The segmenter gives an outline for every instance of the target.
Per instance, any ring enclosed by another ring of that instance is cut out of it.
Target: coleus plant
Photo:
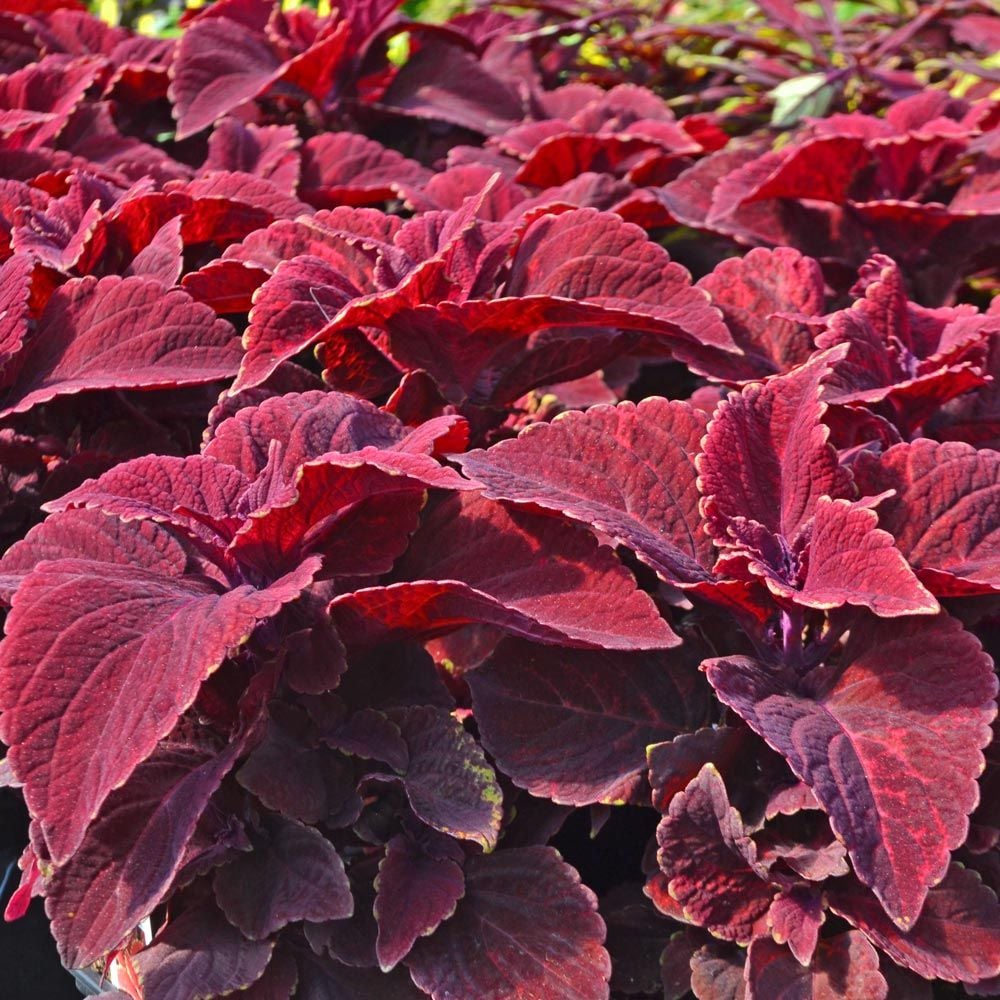
[[[0,7],[0,529],[2,785],[20,789],[31,817],[11,919],[42,895],[63,963],[106,970],[133,1000],[304,998],[911,997],[1000,992],[1000,828],[996,713],[998,417],[998,313],[988,227],[996,178],[997,102],[980,83],[948,95],[946,78],[886,110],[882,87],[916,90],[922,57],[957,39],[959,60],[990,34],[992,17],[976,3],[944,4],[854,70],[871,85],[851,111],[800,122],[776,143],[758,89],[812,64],[788,25],[833,31],[828,5],[760,4],[782,48],[711,76],[648,76],[646,57],[584,65],[585,39],[617,52],[614,25],[637,12],[479,9],[436,26],[411,23],[389,5],[346,4],[326,17],[256,1],[224,0],[186,15],[180,39],[146,40],[63,4],[2,0]]]

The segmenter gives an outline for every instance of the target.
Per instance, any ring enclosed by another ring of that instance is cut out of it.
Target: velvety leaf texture
[[[16,358],[17,373],[3,397],[1,415],[20,412],[63,395],[96,389],[145,389],[204,383],[233,376],[239,362],[239,344],[230,325],[178,289],[167,290],[159,282],[140,277],[125,278],[75,279],[55,291],[39,321],[38,327]]]
[[[53,861],[62,862],[79,846],[88,825],[112,789],[128,777],[192,702],[202,681],[248,638],[258,622],[273,615],[308,584],[317,567],[313,562],[261,591],[245,585],[224,594],[199,579],[167,578],[136,568],[124,576],[118,567],[73,558],[42,564],[18,590],[6,627],[4,670],[0,682],[5,742],[18,745],[10,760],[41,823]],[[111,745],[100,737],[105,730],[119,734]]]
[[[596,911],[596,900],[554,850],[546,847],[525,847],[467,859],[465,868],[466,891],[453,916],[430,938],[418,941],[406,962],[416,984],[436,1000],[461,996],[512,998],[534,994],[560,1000],[600,1000],[609,996],[610,961],[604,948],[605,926]]]
[[[698,727],[708,708],[700,680],[682,658],[669,653],[613,653],[545,647],[518,640],[508,640],[482,665],[465,676],[472,693],[474,714],[485,746],[510,778],[534,795],[573,805],[627,799],[646,766],[646,746]]]
[[[251,940],[264,940],[286,924],[299,920],[322,921],[349,917],[353,910],[353,901],[342,861],[331,843],[313,828],[278,817],[264,830],[262,841],[250,852],[218,870],[213,882],[216,900],[230,922]]]
[[[404,835],[396,835],[386,846],[386,853],[380,865],[374,911],[379,927],[377,950],[380,968],[387,972],[405,958],[418,938],[432,934],[442,922],[451,916],[465,891],[465,880],[462,868],[464,857],[460,850],[443,851],[434,847],[425,848]]]
[[[552,423],[535,425],[513,441],[503,442],[486,451],[475,451],[456,457],[464,472],[485,485],[484,496],[539,506],[562,513],[611,536],[630,549],[668,581],[681,584],[703,580],[713,560],[711,541],[701,528],[694,462],[707,422],[703,414],[682,403],[649,398],[638,404],[622,403],[615,407],[594,407],[584,413],[569,413]]]
[[[403,579],[389,586],[359,590],[334,600],[330,608],[346,639],[357,642],[402,634],[434,635],[473,621],[493,624],[522,637],[594,648],[667,648],[677,644],[676,636],[658,614],[648,596],[636,590],[633,578],[608,549],[601,548],[582,532],[547,518],[508,510],[488,500],[464,494],[439,503],[424,521],[393,574]]]
[[[769,744],[785,756],[794,771],[811,787],[849,851],[854,870],[872,889],[901,928],[914,925],[928,891],[947,871],[950,850],[965,839],[968,814],[979,799],[975,781],[982,769],[980,750],[990,739],[988,727],[995,714],[996,677],[978,642],[952,618],[909,618],[903,631],[889,623],[860,620],[853,627],[838,662],[818,667],[801,681],[749,657],[711,659],[705,666],[709,679],[722,701],[740,714]]]
[[[765,916],[775,891],[762,877],[763,870],[757,862],[756,849],[745,828],[739,813],[730,806],[724,784],[717,770],[709,763],[686,788],[672,799],[668,813],[657,828],[658,864],[668,881],[668,893],[682,908],[686,918],[723,939],[746,944],[753,937],[756,923]]]

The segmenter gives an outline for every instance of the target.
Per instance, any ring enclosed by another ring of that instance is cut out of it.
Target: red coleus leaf
[[[472,694],[474,714],[484,746],[513,781],[536,796],[576,805],[630,799],[645,768],[647,745],[696,728],[706,720],[708,705],[696,674],[681,656],[658,653],[613,653],[543,647],[519,640],[505,640],[484,664],[464,675]]]
[[[745,951],[730,944],[714,940],[693,953],[690,960],[691,976],[691,990],[699,1000],[742,1000],[746,997],[745,968]]]
[[[939,604],[918,580],[889,533],[877,527],[878,515],[870,508],[847,501],[820,497],[815,504],[808,549],[808,564],[800,585],[790,585],[787,576],[768,567],[764,570],[766,583],[773,592],[807,607],[822,609],[831,609],[847,605],[867,607],[880,617],[896,617],[912,614],[936,614],[939,610]]]
[[[216,901],[230,922],[251,940],[263,940],[291,922],[306,920],[317,922],[349,917],[353,911],[353,901],[342,861],[333,845],[317,829],[280,817],[265,819],[251,851],[217,870],[212,880]]]
[[[757,934],[775,894],[775,887],[767,881],[764,870],[757,860],[756,848],[744,826],[740,813],[731,806],[721,776],[711,764],[707,764],[684,790],[673,797],[668,810],[657,830],[657,858],[670,898],[682,907],[685,918],[722,939],[745,943]]]
[[[769,909],[767,921],[774,942],[779,945],[786,944],[798,962],[803,966],[809,966],[816,949],[820,929],[826,918],[821,897],[811,890],[798,886],[794,886],[777,894]]]
[[[48,510],[55,512],[78,508],[97,510],[125,521],[148,520],[183,528],[212,544],[221,545],[238,524],[239,502],[251,485],[248,477],[238,470],[215,460],[196,455],[186,458],[152,455],[121,463],[95,479],[88,480],[74,490],[47,505]]]
[[[146,522],[139,525],[127,525],[98,511],[72,511],[48,519],[33,528],[26,537],[10,547],[0,560],[0,598],[9,605],[11,596],[24,578],[42,561],[69,558],[82,558],[129,567],[138,567],[170,577],[180,576],[188,565],[188,555],[174,536],[154,523]]]
[[[416,941],[433,933],[442,922],[454,914],[457,904],[466,891],[463,870],[464,854],[455,844],[443,838],[425,845],[404,834],[395,836],[388,842],[375,884],[376,892],[374,911],[379,930],[376,948],[380,966],[384,972],[391,970],[408,954]]]
[[[856,619],[841,653],[800,679],[788,670],[745,657],[727,657],[706,661],[705,670],[720,699],[736,711],[787,760],[794,772],[808,784],[830,817],[831,826],[847,846],[855,872],[874,892],[899,927],[913,926],[929,889],[946,873],[950,851],[965,839],[969,814],[978,800],[976,780],[982,769],[981,749],[989,742],[997,684],[992,665],[974,637],[949,617],[909,618],[905,628],[869,619]]]
[[[596,911],[596,899],[551,847],[524,847],[468,858],[465,865],[466,891],[455,912],[431,937],[418,940],[406,961],[415,983],[435,1000],[454,996],[512,998],[532,994],[556,1000],[604,1000],[609,994],[610,961],[604,948],[605,926]]]
[[[258,126],[244,123],[235,118],[226,118],[217,123],[209,138],[208,153],[203,169],[209,170],[234,171],[259,176],[269,181],[286,194],[293,195],[298,187],[301,156],[299,149],[301,142],[293,125]]]
[[[648,596],[635,589],[634,579],[612,554],[580,531],[546,517],[506,510],[498,504],[470,494],[461,494],[436,505],[414,536],[406,553],[394,569],[395,584],[358,590],[334,599],[330,612],[346,641],[360,643],[395,636],[440,634],[472,621],[492,624],[525,638],[593,648],[667,648],[679,642]]]
[[[254,983],[263,975],[272,955],[275,943],[268,941],[250,941],[238,930],[208,901],[193,906],[169,921],[158,933],[151,944],[133,957],[145,994],[164,1000],[179,1000],[183,997],[212,996],[242,989]]]
[[[873,496],[892,489],[896,494],[879,505],[879,525],[895,538],[897,546],[926,585],[942,596],[996,592],[1000,587],[1000,534],[996,526],[995,506],[1000,498],[1000,453],[957,442],[939,444],[926,439],[896,445],[880,456],[860,455],[855,474],[860,491]]]
[[[12,360],[16,357],[29,333],[29,323],[32,316],[31,303],[32,286],[31,281],[36,265],[34,260],[28,255],[14,254],[0,265],[0,373],[6,373]],[[1,374],[0,379],[6,383],[6,374]]]
[[[367,776],[366,783],[396,785],[402,787],[416,816],[433,829],[458,838],[474,840],[490,851],[496,844],[503,813],[503,797],[494,772],[474,738],[447,712],[429,705],[389,711],[389,717],[398,727],[408,749],[408,759],[402,776],[374,773]]]
[[[751,385],[721,403],[709,426],[702,455],[697,460],[704,512],[710,532],[722,546],[730,542],[729,531],[737,519],[750,520],[790,545],[813,515],[820,496],[843,497],[849,481],[838,465],[836,453],[828,441],[828,431],[820,421],[826,408],[820,400],[821,383],[830,374],[830,364],[843,354],[842,348],[835,354],[822,353],[789,374],[773,378],[762,385]]]
[[[814,350],[811,334],[802,320],[822,314],[825,302],[823,277],[818,263],[788,246],[773,250],[755,248],[745,256],[725,259],[708,275],[697,282],[697,286],[709,292],[715,305],[721,309],[729,329],[745,356],[739,357],[718,353],[710,361],[698,359],[697,369],[714,377],[743,380],[760,378],[788,370],[806,362]]]
[[[184,851],[209,800],[245,746],[245,739],[236,738],[221,750],[208,739],[191,739],[180,729],[165,740],[136,769],[124,785],[112,791],[73,858],[56,869],[45,885],[46,907],[62,959],[69,968],[87,966],[118,945],[161,900],[183,860]]]
[[[951,982],[974,983],[1000,974],[1000,905],[995,892],[983,885],[979,874],[952,863],[941,883],[929,890],[921,916],[909,930],[902,930],[888,918],[873,895],[853,880],[833,886],[828,895],[829,907],[857,927],[895,962],[929,979],[941,979]]]
[[[277,78],[282,62],[262,35],[249,27],[225,17],[214,17],[197,21],[183,33],[171,69],[170,94],[178,124],[178,138],[184,138],[201,130],[240,105],[254,98]]]
[[[343,756],[325,747],[311,746],[302,737],[301,730],[305,723],[294,716],[276,718],[273,711],[264,739],[250,754],[236,775],[237,780],[269,809],[305,824],[328,824],[350,815],[349,822],[356,818],[362,804],[355,792],[356,780],[353,769]]]
[[[72,280],[56,290],[14,362],[3,404],[3,414],[19,413],[60,396],[96,389],[143,389],[195,385],[231,377],[238,363],[239,344],[230,325],[178,289],[165,290],[159,282],[139,277],[121,279],[113,276],[100,279],[88,278]]]
[[[258,622],[277,614],[281,606],[297,598],[319,568],[315,559],[263,590],[244,585],[223,593],[208,581],[192,577],[169,577],[138,568],[123,573],[120,566],[76,559],[43,563],[20,585],[7,621],[0,681],[3,738],[12,748],[9,758],[33,813],[39,820],[53,862],[60,863],[73,854],[108,794],[134,771],[194,700],[202,681],[247,640]],[[110,744],[103,737],[108,731],[117,734]]]
[[[596,406],[583,413],[567,413],[552,423],[532,425],[516,439],[502,442],[487,451],[476,450],[454,458],[468,476],[485,485],[485,497],[544,507],[586,524],[625,545],[666,580],[680,585],[706,581],[714,558],[713,546],[702,528],[694,461],[708,422],[703,414],[682,402],[651,398],[636,404],[625,402],[614,407]]]
[[[888,986],[880,971],[877,952],[861,933],[847,932],[821,942],[811,963],[803,967],[789,951],[765,937],[759,938],[752,942],[748,951],[746,973],[748,1000],[858,1000],[887,1000]]]
[[[374,205],[392,198],[405,196],[409,190],[422,188],[433,175],[419,164],[365,136],[348,132],[322,133],[308,139],[303,148],[303,163],[301,197],[318,208],[334,208],[339,205]]]

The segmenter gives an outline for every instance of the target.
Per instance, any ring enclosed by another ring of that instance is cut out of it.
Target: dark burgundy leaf
[[[203,579],[165,576],[135,567],[124,574],[119,566],[78,559],[42,563],[19,587],[6,626],[0,687],[3,739],[12,747],[9,758],[34,815],[39,818],[52,860],[59,864],[72,854],[109,793],[127,778],[193,702],[204,679],[247,640],[258,622],[275,615],[283,605],[297,598],[319,568],[314,559],[262,591],[243,585],[223,594]],[[103,739],[106,732],[116,733],[114,741]]]
[[[145,993],[160,1000],[189,1000],[193,997],[221,994],[243,989],[261,978],[270,960],[275,945],[269,941],[249,942],[211,903],[205,902],[192,907],[167,923],[149,946],[132,959],[141,979]]]
[[[756,848],[745,828],[740,814],[730,806],[724,783],[714,767],[708,763],[685,790],[672,797],[668,812],[657,829],[658,863],[666,879],[668,895],[682,907],[686,918],[722,939],[745,943],[758,933],[776,890],[765,880],[763,868],[757,861]]]
[[[5,396],[3,414],[17,413],[60,396],[96,389],[145,389],[195,385],[231,377],[239,364],[239,344],[230,325],[179,289],[167,290],[157,281],[141,277],[123,278],[113,277],[75,279],[55,290],[35,330],[16,359],[17,371]]]
[[[433,850],[427,850],[410,837],[398,834],[388,842],[376,882],[375,916],[378,924],[377,954],[382,971],[390,971],[408,954],[417,939],[432,934],[443,921],[451,917],[466,888],[462,867],[465,856],[458,846],[444,841]]]
[[[374,773],[368,776],[369,783],[400,785],[405,791],[411,807],[418,818],[436,830],[454,837],[476,841],[487,851],[495,847],[503,814],[503,797],[494,772],[475,740],[453,716],[443,710],[427,706],[390,710],[390,718],[397,724],[408,749],[408,760],[403,777]]]
[[[646,746],[696,728],[706,720],[709,705],[699,678],[685,658],[670,653],[612,653],[544,647],[520,640],[506,640],[484,664],[464,676],[472,693],[474,713],[483,743],[507,776],[534,795],[573,805],[628,800],[637,791],[646,763]]]
[[[887,1000],[889,987],[879,971],[878,955],[863,935],[857,932],[848,932],[821,942],[811,964],[802,966],[789,951],[765,937],[756,939],[749,947],[746,972],[748,1000],[864,1000]]]
[[[435,1000],[457,997],[494,997],[501,1000],[533,995],[553,1000],[607,1000],[611,964],[603,946],[605,927],[596,910],[596,899],[552,847],[527,847],[470,857],[465,864],[466,892],[453,916],[430,937],[416,942],[407,960],[414,982]]]
[[[245,747],[245,739],[235,738],[222,750],[213,747],[211,740],[189,741],[180,733],[162,742],[148,759],[140,763],[126,783],[111,793],[75,855],[64,865],[56,868],[45,889],[47,911],[62,959],[69,968],[90,965],[121,942],[159,903],[183,860],[185,848],[211,796]]]
[[[909,931],[903,931],[889,919],[872,893],[853,881],[841,883],[829,893],[829,907],[860,929],[895,962],[925,978],[970,983],[1000,975],[1000,905],[994,892],[983,884],[978,874],[953,863],[942,881],[929,890],[921,916]]]
[[[304,920],[317,922],[349,917],[353,910],[353,901],[343,863],[333,845],[318,830],[291,820],[276,817],[264,822],[261,837],[252,850],[216,871],[213,882],[216,901],[229,920],[250,940],[263,940],[289,923]]]
[[[856,620],[840,656],[801,679],[747,657],[726,657],[705,662],[705,670],[720,699],[735,710],[779,753],[811,788],[829,816],[832,828],[847,846],[855,871],[874,891],[901,928],[913,926],[929,888],[947,872],[950,851],[966,838],[969,814],[979,798],[975,782],[983,768],[981,750],[989,741],[997,684],[990,661],[977,642],[954,618],[907,618],[905,628],[871,619]]]

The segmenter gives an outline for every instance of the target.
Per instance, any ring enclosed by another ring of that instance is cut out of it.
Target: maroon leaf
[[[281,63],[261,35],[229,18],[220,16],[198,21],[183,32],[171,69],[170,95],[178,125],[177,136],[182,139],[199,131],[248,100],[252,100],[277,77]]]
[[[368,776],[368,782],[402,786],[416,816],[434,829],[457,838],[474,840],[490,851],[495,846],[503,816],[503,797],[494,772],[474,738],[448,712],[428,706],[390,710],[390,717],[398,726],[409,751],[409,759],[402,777],[374,773]]]
[[[696,728],[706,720],[708,706],[704,691],[688,663],[676,654],[616,653],[543,647],[519,640],[508,640],[482,665],[464,676],[472,693],[474,713],[483,743],[506,775],[533,795],[572,805],[629,800],[646,768],[646,746]]]
[[[817,946],[819,931],[825,919],[822,899],[811,890],[797,886],[779,893],[772,903],[766,918],[774,941],[777,945],[787,944],[795,959],[803,966],[809,966]]]
[[[722,939],[745,943],[753,937],[767,912],[776,889],[765,880],[762,866],[757,862],[756,849],[745,828],[741,816],[730,804],[722,778],[711,764],[707,764],[685,790],[672,798],[668,812],[657,828],[658,863],[666,879],[668,895],[682,907],[686,918]]]
[[[152,523],[130,526],[96,511],[73,511],[49,518],[33,528],[25,538],[11,546],[0,560],[0,597],[6,604],[25,576],[42,561],[69,558],[83,558],[127,567],[135,566],[169,577],[181,576],[187,566],[188,558],[180,543],[164,529]]]
[[[7,621],[0,682],[3,740],[12,747],[9,757],[33,814],[38,817],[53,861],[60,864],[74,852],[108,794],[128,777],[193,702],[203,680],[247,640],[258,622],[272,616],[301,593],[319,567],[314,559],[262,591],[245,585],[225,593],[197,578],[165,577],[136,567],[124,575],[118,566],[77,559],[43,563],[20,586]],[[110,743],[103,734],[114,732]]]
[[[889,987],[880,972],[877,953],[864,936],[856,932],[847,932],[821,942],[811,964],[804,967],[784,948],[765,937],[756,939],[749,947],[746,972],[748,1000],[806,1000],[887,1000]]]
[[[56,512],[76,508],[97,510],[125,521],[146,520],[182,527],[197,535],[206,535],[217,544],[222,544],[240,522],[237,517],[238,503],[249,487],[249,479],[238,470],[201,455],[183,458],[152,455],[122,463],[95,479],[90,479],[74,490],[47,505],[48,510]]]
[[[112,791],[75,855],[65,865],[58,867],[45,886],[46,908],[62,959],[69,968],[87,966],[118,945],[161,900],[183,860],[184,851],[209,800],[243,749],[245,740],[236,738],[218,753],[208,740],[201,746],[182,738],[168,738],[137,768],[123,786]]]
[[[698,361],[697,368],[718,378],[754,379],[789,370],[807,361],[814,349],[808,329],[795,316],[812,317],[822,313],[825,303],[823,278],[818,263],[787,246],[773,250],[754,248],[744,257],[734,257],[723,261],[696,285],[711,294],[713,303],[721,309],[729,329],[745,357],[736,357],[719,353],[709,362]]]
[[[73,279],[54,291],[36,329],[16,359],[17,371],[7,392],[3,414],[17,413],[60,396],[96,389],[161,388],[205,383],[233,376],[239,363],[239,344],[230,325],[179,289],[166,290],[159,282],[142,277],[123,278],[113,277]]]
[[[443,921],[451,917],[465,891],[465,882],[462,866],[464,855],[456,844],[447,849],[447,840],[435,845],[435,850],[427,850],[410,837],[398,834],[388,842],[375,884],[376,894],[374,910],[379,929],[376,948],[380,966],[386,972],[395,967],[409,952],[418,938],[432,934]]]
[[[920,918],[908,931],[902,931],[886,915],[873,895],[854,881],[842,883],[829,894],[829,906],[862,931],[895,962],[925,978],[970,983],[1000,974],[1000,905],[994,892],[983,884],[978,874],[953,863],[943,880],[929,890]]]
[[[691,958],[691,988],[698,1000],[743,1000],[746,996],[746,987],[744,975],[745,951],[720,941],[713,941],[694,952]]]
[[[349,761],[341,755],[325,747],[311,747],[301,734],[302,721],[294,718],[277,720],[273,717],[269,720],[265,739],[251,753],[235,776],[240,784],[259,799],[265,807],[291,819],[310,824],[330,823],[350,814],[352,822],[362,805],[355,792],[356,779]]]
[[[514,440],[501,442],[487,451],[478,450],[454,457],[465,473],[485,485],[484,496],[556,510],[609,536],[632,550],[669,582],[682,584],[706,580],[714,558],[712,543],[702,528],[694,463],[707,423],[704,415],[683,403],[651,398],[640,403],[593,407],[584,413],[569,413],[551,424],[535,424]]]
[[[140,977],[145,993],[160,1000],[188,1000],[192,997],[217,995],[243,989],[260,979],[270,961],[274,944],[268,941],[250,942],[226,920],[212,904],[205,902],[192,907],[167,923],[149,946],[132,959]]]
[[[267,467],[270,441],[278,441],[282,444],[281,473],[291,479],[299,465],[332,452],[345,453],[355,452],[367,447],[390,450],[406,436],[406,431],[397,418],[366,401],[339,393],[312,391],[301,393],[287,393],[265,400],[258,406],[246,407],[218,426],[202,453],[254,477]]]
[[[881,617],[896,617],[913,614],[936,614],[940,609],[936,600],[919,582],[889,533],[877,527],[878,515],[870,508],[844,500],[833,500],[824,496],[816,500],[808,556],[808,566],[800,590],[785,586],[784,581],[769,576],[765,579],[772,591],[808,607],[826,609],[849,605],[866,607]]]
[[[1000,590],[1000,533],[996,529],[995,506],[1000,493],[1000,457],[996,452],[956,442],[939,444],[925,439],[894,446],[878,458],[864,455],[858,464],[856,477],[861,491],[875,495],[891,488],[897,494],[879,506],[879,524],[894,537],[900,550],[924,582],[940,595],[987,593]]]
[[[263,940],[290,923],[302,920],[318,922],[349,917],[353,910],[353,901],[342,861],[333,845],[316,829],[278,816],[264,822],[261,841],[257,842],[253,850],[216,871],[213,882],[216,901],[230,922],[251,940]]]
[[[418,531],[393,574],[405,582],[357,591],[334,599],[330,609],[347,642],[371,642],[377,637],[439,634],[472,621],[493,624],[526,638],[594,648],[667,648],[679,642],[647,596],[635,589],[633,578],[607,549],[603,549],[579,530],[537,515],[505,510],[500,505],[469,494],[460,494],[437,505]]]
[[[707,660],[705,670],[720,699],[739,713],[769,744],[785,756],[793,771],[810,786],[829,816],[832,828],[847,846],[856,873],[871,888],[900,927],[913,926],[929,888],[947,872],[950,851],[966,838],[968,815],[977,802],[976,779],[983,769],[981,750],[989,741],[997,686],[991,663],[973,636],[952,618],[941,616],[908,619],[905,628],[871,619],[856,621],[840,656],[801,679],[744,656]]]
[[[834,450],[828,443],[828,431],[820,421],[826,407],[820,401],[820,383],[829,374],[830,364],[843,354],[842,347],[836,353],[822,353],[788,375],[778,376],[762,385],[752,385],[721,403],[708,429],[703,452],[697,463],[709,530],[722,545],[728,542],[728,529],[736,518],[750,519],[775,535],[791,541],[814,513],[819,496],[842,496],[845,487]]]
[[[442,924],[433,936],[417,941],[407,960],[414,982],[436,1000],[454,996],[509,998],[534,995],[557,1000],[605,1000],[609,994],[610,961],[603,947],[605,927],[596,910],[596,899],[551,847],[525,847],[469,858],[466,863],[466,892],[453,916]]]
[[[419,164],[365,136],[346,132],[320,134],[309,139],[304,145],[301,196],[318,208],[333,208],[339,205],[373,205],[386,200],[404,196],[408,190],[422,188],[432,175]]]

